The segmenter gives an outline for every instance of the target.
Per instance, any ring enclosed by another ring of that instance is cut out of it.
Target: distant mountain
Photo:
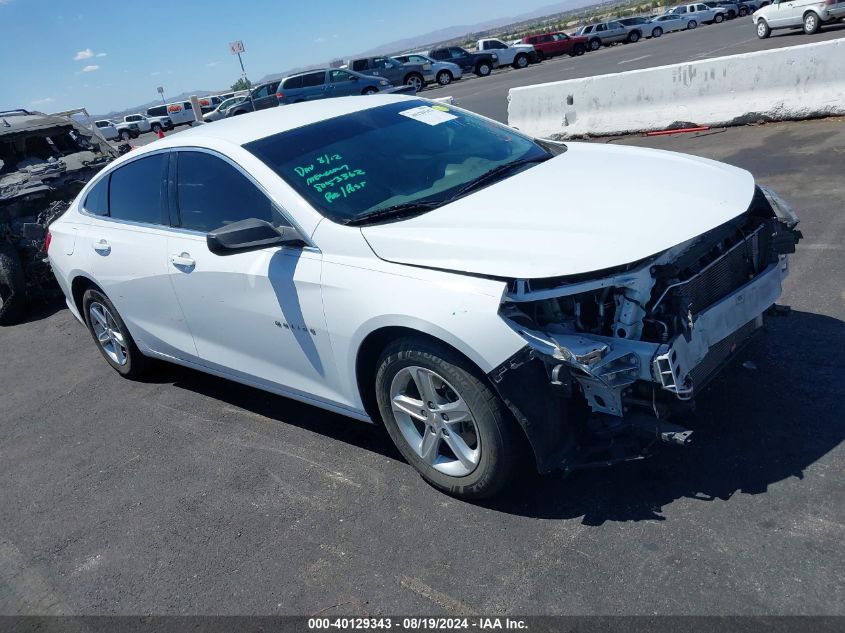
[[[433,31],[420,35],[401,39],[383,44],[362,52],[347,54],[344,58],[360,56],[395,53],[412,49],[422,49],[465,37],[472,34],[482,36],[491,30],[506,26],[514,26],[541,18],[574,11],[588,7],[606,4],[614,4],[615,0],[565,0],[513,16],[488,20],[473,24],[456,25]],[[106,119],[121,118],[127,114],[145,111],[149,108],[160,104],[160,99],[121,111],[116,111],[101,115],[91,115],[96,119]],[[330,66],[328,61],[266,75],[253,84],[279,79],[291,73],[313,68]],[[217,91],[201,90],[184,92],[179,95],[166,97],[168,103],[187,100],[193,95],[202,96],[227,92],[228,87]]]
[[[602,0],[568,0],[563,2],[547,5],[528,12],[508,17],[504,17],[472,24],[457,25],[441,29],[420,35],[402,39],[380,45],[360,54],[364,55],[402,51],[432,45],[462,37],[468,34],[486,31],[560,13],[572,11],[589,6],[603,4]]]

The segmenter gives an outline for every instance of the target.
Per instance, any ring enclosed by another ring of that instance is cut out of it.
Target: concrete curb
[[[678,122],[711,125],[742,124],[759,120],[775,121],[845,114],[845,38],[829,41],[612,74],[542,84],[510,89],[508,97],[508,124],[539,137],[614,134],[665,129]]]

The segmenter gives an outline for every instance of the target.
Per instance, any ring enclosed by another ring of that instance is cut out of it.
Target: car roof
[[[320,100],[271,108],[224,119],[210,124],[199,125],[136,149],[128,155],[134,156],[158,149],[186,146],[216,146],[222,143],[239,146],[263,138],[336,117],[394,103],[417,101],[421,98],[401,95],[377,95],[343,97]]]

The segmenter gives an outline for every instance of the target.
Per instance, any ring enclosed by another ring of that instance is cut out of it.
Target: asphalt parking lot
[[[793,259],[782,302],[792,306],[791,316],[772,318],[767,330],[703,396],[691,424],[699,437],[689,449],[667,447],[652,459],[608,469],[541,478],[530,474],[498,500],[476,505],[449,498],[425,485],[377,428],[186,369],[161,364],[147,383],[126,382],[105,364],[84,328],[59,303],[42,306],[23,324],[0,331],[0,613],[149,614],[529,614],[845,614],[844,491],[845,303],[841,272],[845,267],[845,188],[840,167],[845,156],[845,121],[828,119],[656,138],[633,137],[598,140],[690,152],[746,167],[792,202],[801,214],[805,238]],[[626,205],[626,192],[616,191],[607,200]],[[660,196],[660,174],[654,174],[652,195]],[[714,184],[691,181],[690,193]]]

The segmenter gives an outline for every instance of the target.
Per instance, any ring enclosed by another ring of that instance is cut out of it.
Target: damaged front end
[[[764,314],[781,295],[781,282],[788,273],[788,258],[801,236],[794,211],[772,191],[759,186],[747,211],[730,221],[669,250],[618,269],[578,277],[511,281],[499,314],[526,342],[526,348],[490,373],[490,379],[528,434],[541,472],[611,463],[644,457],[657,441],[686,445],[693,432],[668,421],[692,408],[693,399],[763,324]]]

